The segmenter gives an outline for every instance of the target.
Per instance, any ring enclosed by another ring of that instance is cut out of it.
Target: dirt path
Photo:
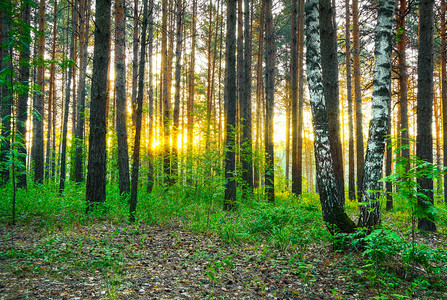
[[[138,227],[102,223],[86,227],[78,227],[63,233],[43,233],[33,226],[15,228],[12,242],[11,230],[4,225],[0,225],[0,299],[204,299],[208,298],[225,299],[332,299],[340,298],[353,299],[363,298],[355,286],[347,286],[337,266],[322,247],[316,247],[308,257],[302,257],[299,261],[279,252],[272,253],[261,246],[231,246],[224,244],[216,237],[192,234],[179,228],[163,228],[140,225]]]

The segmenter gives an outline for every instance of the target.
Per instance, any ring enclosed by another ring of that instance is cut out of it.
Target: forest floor
[[[22,225],[13,228],[6,224],[0,224],[0,299],[212,299],[370,299],[383,293],[355,277],[355,267],[361,260],[360,255],[353,255],[347,260],[345,255],[334,254],[328,244],[306,246],[301,253],[292,255],[284,251],[268,249],[262,245],[227,245],[216,236],[191,233],[177,226],[156,227],[140,224],[136,226],[124,224],[117,225],[102,221],[87,225],[76,225],[69,229],[48,231],[36,224]]]

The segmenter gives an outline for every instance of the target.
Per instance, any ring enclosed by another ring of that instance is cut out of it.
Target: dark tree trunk
[[[332,7],[331,0],[320,0],[320,26],[321,48],[321,58],[323,62],[322,66],[323,86],[329,124],[329,137],[331,146],[331,150],[333,154],[333,168],[335,172],[335,177],[339,195],[338,199],[342,201],[340,205],[344,205],[345,200],[344,193],[343,155],[342,151],[342,147],[340,139],[340,127],[339,120],[340,116],[339,103],[338,74],[337,34],[336,31],[336,26],[333,22],[335,14],[335,7]]]
[[[126,87],[126,67],[125,63],[126,59],[125,46],[126,33],[125,22],[125,0],[116,0],[115,5],[115,61],[116,79],[115,90],[116,112],[116,124],[118,148],[119,187],[121,195],[130,192],[129,163],[127,136],[127,120]]]
[[[21,1],[22,9],[22,25],[21,32],[23,40],[22,48],[20,50],[20,56],[19,60],[20,68],[19,72],[20,80],[22,86],[19,95],[17,110],[17,141],[21,143],[18,150],[20,154],[19,160],[21,165],[17,178],[17,188],[27,188],[26,156],[27,155],[26,146],[26,127],[28,103],[30,69],[30,47],[31,43],[30,28],[31,9],[29,1]]]
[[[173,179],[177,181],[178,169],[178,155],[180,147],[179,137],[180,105],[181,72],[182,39],[183,15],[183,0],[177,0],[177,9],[176,40],[176,47],[175,54],[176,58],[175,75],[175,85],[174,106],[173,117],[174,121],[173,128],[174,146],[172,150],[172,171]]]
[[[302,194],[302,177],[303,169],[302,165],[303,147],[303,126],[304,118],[303,120],[304,97],[304,42],[304,0],[298,0],[298,37],[297,41],[298,45],[298,125],[297,130],[298,134],[297,143],[297,158],[296,180],[298,183],[297,190],[297,194]]]
[[[197,0],[193,0],[192,4],[193,10],[191,30],[191,47],[189,75],[189,79],[187,107],[187,152],[191,154],[192,150],[193,142],[193,131],[194,127],[193,123],[194,121],[193,117],[194,109],[194,91],[195,85],[194,81],[195,75],[195,59],[196,37],[196,20]]]
[[[135,216],[137,201],[139,169],[140,165],[139,159],[140,153],[140,147],[142,115],[144,84],[145,55],[146,45],[146,34],[148,19],[148,0],[144,0],[143,13],[143,19],[141,37],[141,45],[138,82],[137,111],[136,109],[136,122],[134,146],[132,169],[132,185],[131,189],[130,212],[129,221],[134,224],[135,221]]]
[[[266,195],[269,202],[274,202],[275,193],[274,174],[274,155],[273,132],[274,123],[273,119],[274,115],[274,98],[275,64],[275,47],[274,26],[272,12],[272,0],[265,0],[265,15],[266,19],[265,26],[265,40],[266,46],[265,61],[266,65],[265,76],[266,110],[265,129],[265,157],[266,161],[265,180]]]
[[[389,107],[391,100],[391,60],[393,20],[395,0],[380,0],[378,10],[378,14],[377,23],[375,31],[375,49],[374,54],[375,58],[373,91],[372,100],[372,118],[370,122],[366,157],[363,175],[363,190],[361,202],[367,202],[367,205],[361,206],[358,224],[361,227],[366,227],[370,228],[376,225],[380,222],[380,193],[376,192],[382,189],[382,183],[378,181],[383,177],[383,166],[386,135],[388,131],[389,111]]]
[[[315,149],[315,157],[317,172],[317,183],[321,202],[324,221],[328,223],[329,230],[333,233],[340,232],[348,233],[354,231],[355,225],[344,210],[338,189],[335,173],[333,167],[331,146],[329,138],[329,130],[325,99],[323,92],[323,83],[322,79],[320,45],[319,20],[318,0],[308,0],[306,3],[306,18],[307,74],[310,92],[310,98],[315,139],[314,145]]]
[[[297,42],[298,34],[298,29],[297,25],[298,19],[298,11],[297,0],[292,0],[291,29],[291,96],[292,108],[291,112],[292,122],[292,192],[296,195],[300,195],[302,192],[302,182],[299,177],[298,172],[298,160],[301,160],[302,158],[298,156],[298,136],[301,134],[298,131],[298,88],[298,40]]]
[[[66,175],[66,168],[67,146],[67,139],[68,123],[69,107],[71,91],[71,82],[73,75],[73,64],[70,63],[67,78],[67,82],[65,90],[64,112],[63,119],[62,140],[61,159],[61,163],[59,192],[61,193],[64,191]],[[70,52],[69,56],[72,61],[74,58],[74,48],[76,31],[77,19],[77,10],[78,2],[79,1],[75,0],[72,18],[71,30],[70,47]]]
[[[88,168],[86,189],[87,211],[90,209],[93,203],[101,203],[105,201],[106,197],[106,129],[107,77],[110,54],[110,26],[111,0],[97,0],[95,9],[96,15],[95,20],[94,51],[91,96],[90,115],[90,124],[89,147]]]
[[[225,188],[224,209],[229,210],[233,209],[236,201],[236,182],[234,177],[235,167],[236,115],[236,59],[235,55],[236,45],[236,0],[228,0],[227,15],[226,51],[225,93],[226,121],[226,144],[225,167],[225,177],[226,183]]]
[[[79,183],[84,181],[84,174],[83,170],[84,162],[84,155],[83,151],[84,139],[85,115],[86,82],[87,69],[88,63],[88,48],[89,36],[88,32],[90,15],[91,0],[82,0],[83,9],[81,10],[82,14],[82,18],[80,24],[80,69],[78,91],[78,102],[77,117],[75,137],[76,148],[75,149],[76,153],[75,160],[75,168],[74,173],[75,181]]]
[[[37,67],[37,74],[36,83],[41,87],[41,91],[35,95],[33,106],[34,111],[33,120],[33,127],[34,131],[33,135],[32,158],[34,165],[34,183],[42,183],[44,178],[44,138],[43,131],[44,103],[43,99],[44,97],[45,71],[43,61],[44,63],[44,47],[45,39],[44,35],[45,25],[45,0],[40,0],[39,9],[39,31],[43,33],[39,35],[38,40],[37,53],[40,64]]]
[[[132,69],[132,87],[131,96],[132,118],[132,126],[134,129],[136,122],[136,117],[137,95],[137,91],[138,69],[138,48],[140,40],[138,34],[138,23],[139,19],[138,12],[138,6],[139,0],[134,0],[133,29],[133,46]]]
[[[148,56],[149,78],[148,84],[149,92],[149,100],[148,123],[148,179],[147,192],[151,193],[153,188],[154,182],[153,151],[152,147],[153,143],[153,121],[154,123],[153,112],[154,99],[153,90],[153,69],[152,71],[153,62],[152,58],[153,52],[153,15],[154,9],[153,4],[153,0],[149,0],[149,5],[148,28]]]
[[[346,0],[345,7],[346,5],[345,18],[345,29],[346,65],[346,73],[347,91],[348,113],[348,132],[349,139],[348,170],[348,196],[350,200],[355,200],[355,172],[354,149],[354,131],[353,108],[352,87],[351,64],[351,57],[350,34],[351,30],[350,25],[350,17],[349,0]]]
[[[362,107],[361,84],[360,47],[359,20],[358,0],[353,0],[352,5],[353,27],[353,57],[354,79],[355,110],[356,134],[356,152],[357,174],[357,197],[358,201],[361,201],[363,176],[364,160],[363,126]]]
[[[425,161],[431,163],[433,162],[433,140],[432,133],[433,111],[433,10],[434,0],[421,0],[419,9],[420,13],[419,26],[418,66],[418,84],[417,107],[417,133],[416,156]],[[433,180],[430,178],[419,178],[417,181],[420,186],[419,193],[424,193],[424,197],[418,196],[418,205],[423,209],[427,209],[430,204],[433,204]],[[429,231],[436,231],[436,227],[433,214],[427,213],[427,216],[419,219],[418,224],[418,229]]]
[[[441,0],[441,62],[441,75],[442,79],[441,86],[442,108],[443,122],[443,163],[444,167],[447,167],[447,81],[446,74],[447,76],[446,65],[447,58],[446,35],[446,20],[445,16],[447,7],[445,0]],[[447,172],[444,176],[444,202],[447,203]]]
[[[11,120],[7,117],[12,115],[12,111],[13,97],[12,84],[0,84],[0,99],[2,100],[0,103],[0,114],[2,143],[0,143],[0,187],[5,186],[9,180],[10,176],[10,169],[7,167],[8,155],[11,149],[10,134],[11,136]],[[12,83],[12,78],[11,73],[13,69],[12,66],[12,48],[8,44],[11,27],[11,20],[6,11],[12,10],[12,2],[5,2],[5,11],[1,12],[0,15],[1,19],[0,42],[5,47],[0,47],[0,69],[2,70],[6,69],[4,81],[8,83]]]

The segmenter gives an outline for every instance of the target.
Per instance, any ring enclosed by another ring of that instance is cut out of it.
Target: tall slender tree
[[[130,205],[130,215],[129,219],[131,223],[135,223],[135,216],[137,201],[138,188],[140,160],[140,141],[141,137],[142,117],[143,98],[144,88],[144,79],[146,44],[146,34],[148,19],[148,0],[143,0],[143,18],[141,36],[141,45],[138,81],[138,94],[137,99],[136,122],[134,146],[132,169],[132,183]]]
[[[235,55],[236,45],[236,6],[237,0],[227,0],[227,21],[226,44],[226,61],[225,84],[225,90],[226,124],[226,142],[225,165],[225,178],[226,182],[225,187],[224,210],[229,210],[233,209],[236,201],[236,182],[234,177],[235,167],[236,124],[236,59]]]
[[[37,93],[34,98],[33,109],[34,109],[33,126],[34,131],[33,134],[32,157],[34,164],[34,181],[37,183],[42,183],[44,176],[44,142],[43,123],[44,111],[43,102],[45,87],[44,51],[45,35],[44,36],[45,24],[45,0],[40,0],[39,9],[39,32],[37,50],[38,59],[39,63],[37,67],[37,75],[36,82],[40,87],[40,93]]]
[[[447,54],[446,31],[446,18],[445,18],[447,7],[445,0],[441,0],[441,17],[440,15],[441,22],[440,26],[441,34],[441,76],[442,80],[441,85],[442,109],[443,123],[443,161],[444,167],[447,167],[447,67],[446,69],[447,61]],[[444,176],[444,190],[447,191],[447,173]],[[447,203],[447,194],[445,191],[444,194],[444,202]]]
[[[356,147],[356,163],[357,167],[356,171],[357,175],[357,197],[358,201],[361,201],[363,175],[364,161],[364,153],[363,130],[362,96],[361,93],[361,83],[360,46],[359,17],[358,0],[352,0],[353,35],[353,58],[354,80],[354,95],[355,99],[354,106],[355,113]]]
[[[298,29],[297,25],[298,21],[298,9],[297,0],[292,0],[291,21],[291,96],[292,108],[291,112],[292,118],[292,192],[297,195],[300,195],[302,191],[302,182],[298,175],[298,160],[303,158],[298,157],[298,135],[300,134],[298,131],[298,83],[298,40],[297,42],[298,34]]]
[[[84,162],[84,153],[83,146],[84,144],[85,116],[86,81],[88,61],[88,52],[89,32],[88,34],[89,25],[91,0],[81,0],[81,5],[82,9],[80,9],[81,13],[80,28],[80,48],[79,52],[80,62],[80,67],[77,102],[78,106],[77,111],[77,117],[75,137],[76,148],[74,177],[76,182],[84,182],[84,176],[83,168]]]
[[[27,188],[26,156],[27,155],[26,144],[26,133],[27,129],[26,125],[27,119],[28,101],[30,70],[30,54],[31,36],[30,31],[31,7],[29,1],[23,0],[21,3],[22,15],[21,32],[23,41],[20,50],[19,65],[19,78],[21,85],[19,92],[19,96],[17,108],[17,133],[18,141],[20,141],[19,152],[20,153],[19,160],[21,165],[21,169],[17,178],[17,187],[22,188]]]
[[[338,76],[338,65],[337,42],[336,24],[333,23],[335,14],[335,7],[333,7],[330,0],[320,0],[320,25],[321,47],[322,65],[323,85],[324,93],[326,101],[329,126],[329,135],[333,159],[334,168],[339,195],[338,199],[344,204],[345,200],[344,193],[343,152],[342,154],[342,146],[340,138],[340,125],[339,120],[340,116],[339,101]]]
[[[97,0],[95,8],[96,16],[95,15],[94,50],[90,113],[90,125],[89,144],[88,167],[86,189],[87,211],[90,210],[93,203],[100,203],[105,201],[106,197],[106,129],[107,76],[110,54],[110,28],[111,0]]]
[[[269,202],[274,202],[275,185],[274,182],[274,146],[273,142],[274,122],[273,118],[274,106],[274,92],[275,70],[275,43],[274,26],[272,12],[272,0],[265,0],[265,15],[266,19],[265,24],[265,42],[266,46],[265,53],[265,62],[266,66],[265,75],[266,109],[265,130],[265,156],[266,161],[265,178],[265,185],[267,198]]]
[[[59,193],[63,193],[65,187],[66,173],[67,142],[68,123],[69,109],[70,100],[71,94],[71,81],[73,76],[73,72],[74,66],[71,62],[69,65],[66,84],[65,91],[64,111],[63,118],[62,141],[60,175]],[[77,18],[78,0],[75,0],[73,3],[74,7],[72,11],[71,33],[70,38],[70,47],[69,56],[72,62],[74,62],[76,28],[77,24]]]
[[[148,63],[149,73],[148,88],[149,92],[148,99],[149,103],[148,116],[148,176],[147,192],[149,193],[152,192],[154,181],[153,152],[153,141],[154,133],[153,135],[154,111],[153,107],[154,105],[153,80],[153,32],[153,17],[154,9],[153,0],[149,0],[148,31]]]
[[[126,93],[126,68],[125,63],[126,59],[125,46],[125,41],[126,37],[125,30],[125,0],[117,0],[115,3],[115,65],[116,75],[115,92],[116,110],[116,124],[118,147],[118,158],[119,184],[120,194],[126,193],[130,193],[129,163],[127,139],[127,116]]]
[[[187,112],[187,149],[188,153],[191,153],[193,145],[193,139],[194,119],[193,115],[194,111],[194,105],[195,83],[195,64],[196,32],[196,28],[197,0],[192,0],[192,14],[191,37],[191,50],[190,57],[189,78],[188,82],[189,84],[188,89]]]
[[[350,35],[351,31],[350,12],[350,0],[345,0],[345,37],[346,57],[345,55],[346,63],[346,88],[347,92],[348,112],[348,135],[349,139],[348,154],[348,196],[350,200],[355,200],[355,172],[354,149],[354,130],[353,109],[352,86],[351,61],[351,44]]]
[[[433,111],[433,26],[433,12],[434,0],[421,0],[419,8],[419,35],[418,58],[418,84],[417,107],[417,136],[416,155],[421,159],[430,163],[433,163],[433,138],[432,133]],[[423,209],[427,209],[429,204],[433,204],[433,182],[432,178],[424,177],[417,180],[420,187],[419,193],[424,194],[418,197],[418,205]],[[434,222],[434,215],[428,212],[425,217],[418,219],[418,228],[422,230],[431,231],[436,231],[436,226]]]

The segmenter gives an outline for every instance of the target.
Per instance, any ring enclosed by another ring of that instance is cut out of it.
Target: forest
[[[47,0],[0,0],[0,299],[414,299],[444,299],[447,294],[447,63],[446,0]]]

